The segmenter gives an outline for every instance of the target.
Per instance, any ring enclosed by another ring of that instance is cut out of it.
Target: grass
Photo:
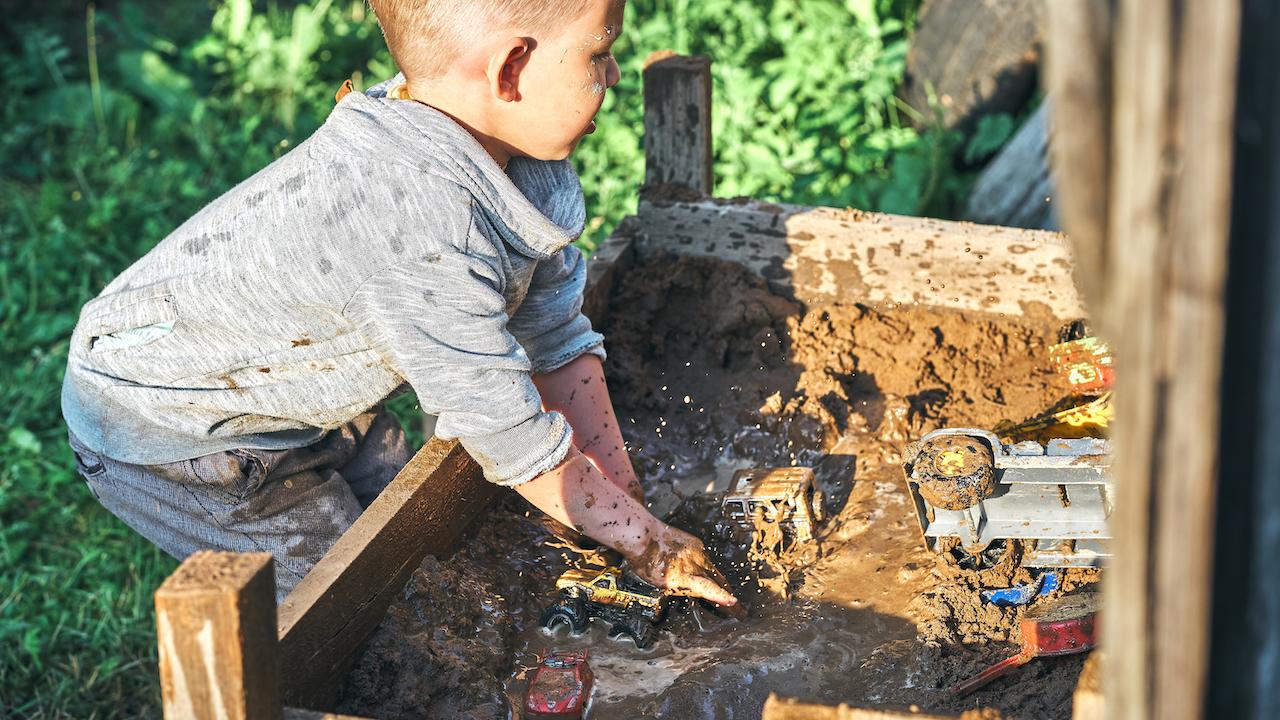
[[[338,84],[352,75],[364,86],[393,72],[375,23],[360,0],[313,0],[303,3],[232,0],[186,12],[174,4],[123,0],[111,13],[7,17],[0,44],[0,90],[7,99],[0,117],[0,460],[0,717],[89,718],[158,715],[151,592],[176,565],[101,508],[74,472],[57,401],[69,336],[80,308],[114,276],[209,200],[295,145],[323,122]],[[581,245],[590,250],[634,205],[642,174],[640,66],[648,52],[665,47],[714,57],[717,193],[945,216],[952,214],[968,182],[950,166],[960,141],[946,132],[915,130],[905,121],[916,112],[895,100],[917,0],[631,0],[620,55],[624,79],[607,101],[600,128],[575,156],[588,194],[589,224]],[[396,407],[412,417],[414,400],[407,396]]]

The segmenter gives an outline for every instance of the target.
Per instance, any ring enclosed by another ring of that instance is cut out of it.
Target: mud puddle
[[[344,710],[372,717],[506,718],[539,651],[589,647],[597,684],[590,717],[756,718],[770,691],[813,701],[947,713],[978,707],[996,707],[1008,717],[1067,718],[1081,658],[1039,660],[963,701],[950,697],[944,689],[1014,651],[1020,611],[980,604],[977,590],[1018,580],[1014,568],[978,580],[956,572],[924,549],[898,464],[903,444],[938,426],[984,426],[1034,415],[1068,393],[1048,366],[1046,349],[1058,331],[1054,320],[963,315],[914,307],[875,309],[850,304],[806,310],[769,292],[763,281],[733,265],[712,260],[668,257],[629,272],[614,291],[615,316],[604,329],[610,355],[606,370],[630,451],[654,511],[709,541],[751,613],[744,623],[674,606],[655,649],[638,652],[629,641],[608,639],[601,622],[579,637],[549,635],[536,624],[568,559],[518,498],[505,499],[448,561],[428,560],[395,606],[344,688]],[[747,558],[741,538],[717,540],[708,530],[713,513],[707,493],[724,489],[735,469],[752,465],[814,467],[829,518],[817,532],[817,547],[780,560],[786,573]],[[1067,586],[1093,581],[1091,577],[1072,576]]]

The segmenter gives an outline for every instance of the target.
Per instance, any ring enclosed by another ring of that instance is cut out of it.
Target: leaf
[[[35,434],[21,425],[10,430],[7,440],[9,445],[20,451],[34,455],[40,453],[43,448],[42,444]]]
[[[229,0],[223,9],[228,13],[227,24],[225,32],[228,42],[235,45],[241,44],[249,27],[253,9],[251,0]]]
[[[873,31],[878,30],[880,25],[875,6],[874,0],[846,0],[846,7],[850,13],[856,17],[859,24],[868,29]]]
[[[138,95],[155,105],[160,112],[186,118],[191,109],[198,101],[192,80],[187,76],[173,69],[159,53],[151,50],[122,52],[119,56],[117,66],[129,85]]]
[[[1001,148],[1014,132],[1014,120],[1009,114],[1003,113],[981,116],[974,133],[968,142],[964,150],[964,159],[967,164],[974,164],[990,156]]]

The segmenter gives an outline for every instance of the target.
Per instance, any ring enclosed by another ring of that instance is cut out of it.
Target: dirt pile
[[[918,307],[874,308],[853,304],[806,309],[771,292],[764,281],[738,266],[710,259],[658,256],[620,276],[606,328],[609,382],[628,445],[654,511],[706,538],[752,613],[745,623],[723,620],[679,602],[654,650],[642,653],[594,628],[582,637],[548,636],[536,627],[537,614],[554,598],[554,578],[565,566],[559,554],[540,545],[547,535],[514,498],[480,521],[462,549],[446,562],[428,560],[379,632],[345,688],[345,710],[376,717],[507,717],[507,703],[518,699],[526,673],[540,650],[589,647],[598,685],[591,717],[756,717],[769,691],[821,702],[948,712],[990,705],[1012,717],[1067,718],[1080,659],[1041,660],[968,699],[956,700],[944,689],[1014,651],[1020,610],[1002,610],[979,602],[979,589],[1026,579],[1012,566],[1004,577],[975,578],[956,573],[924,549],[898,464],[904,443],[938,426],[984,426],[1033,416],[1068,393],[1046,361],[1058,327],[1050,320],[964,315]],[[706,492],[723,490],[735,469],[753,465],[814,467],[829,519],[818,532],[818,547],[762,585],[753,574],[766,564],[739,541],[712,535],[717,508]]]

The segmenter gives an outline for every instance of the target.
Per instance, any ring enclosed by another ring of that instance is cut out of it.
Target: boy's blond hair
[[[369,0],[377,17],[394,60],[407,78],[426,80],[441,77],[471,39],[485,32],[499,28],[510,28],[522,33],[537,35],[576,18],[585,8],[588,0]]]

